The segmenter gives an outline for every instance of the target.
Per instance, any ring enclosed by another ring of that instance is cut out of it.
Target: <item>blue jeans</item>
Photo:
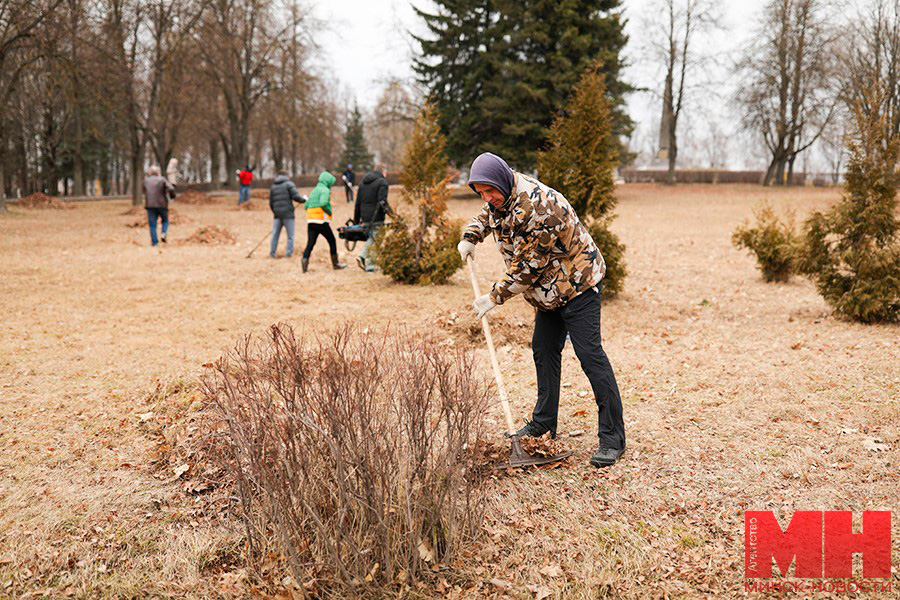
[[[375,222],[370,226],[368,237],[364,245],[363,250],[359,253],[359,258],[363,259],[365,264],[365,270],[371,272],[375,270],[374,261],[369,256],[370,249],[374,244],[376,234],[377,236],[378,230],[385,224],[382,222]]]
[[[168,226],[168,208],[146,208],[150,232],[151,242],[154,247],[158,244],[157,231],[157,218],[162,218],[162,235],[166,237]]]
[[[293,252],[294,246],[295,219],[281,219],[276,217],[273,221],[273,226],[270,250],[270,257],[275,257],[281,230],[283,226],[286,231],[287,237],[286,257],[291,257]]]
[[[250,202],[250,186],[240,185],[238,205],[240,205],[245,202]]]

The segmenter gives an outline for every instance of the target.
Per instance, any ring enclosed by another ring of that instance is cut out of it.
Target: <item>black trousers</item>
[[[538,311],[536,315],[532,346],[538,384],[538,396],[532,418],[540,427],[556,432],[559,406],[561,363],[561,355],[568,332],[575,352],[590,383],[598,408],[598,432],[600,444],[610,448],[620,449],[625,447],[625,435],[621,397],[611,365],[601,345],[601,285],[580,294],[556,311]]]
[[[326,239],[329,245],[331,255],[337,255],[337,250],[336,241],[332,231],[328,223],[308,223],[307,234],[308,241],[303,254],[304,258],[309,259],[312,251],[316,243],[318,236],[321,235]]]

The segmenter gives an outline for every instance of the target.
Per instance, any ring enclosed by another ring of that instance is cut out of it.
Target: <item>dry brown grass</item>
[[[623,392],[629,448],[619,465],[600,473],[586,464],[595,439],[595,407],[570,346],[565,349],[560,431],[586,430],[585,435],[563,438],[577,452],[570,466],[494,480],[484,534],[431,594],[562,598],[692,596],[736,596],[742,594],[743,510],[895,510],[899,505],[900,327],[858,325],[833,318],[809,281],[765,285],[751,258],[731,247],[731,231],[766,197],[780,214],[789,205],[802,217],[837,200],[836,189],[767,190],[754,186],[664,186],[624,185],[614,229],[626,244],[629,275],[621,298],[603,307],[604,342]],[[449,312],[466,313],[471,298],[466,272],[459,272],[447,286],[410,289],[354,268],[332,272],[324,242],[319,241],[306,276],[295,260],[272,260],[259,250],[250,261],[243,257],[272,225],[269,212],[228,210],[229,204],[178,207],[197,224],[223,226],[237,234],[236,246],[171,245],[151,249],[147,230],[121,227],[122,202],[85,203],[68,213],[17,209],[0,218],[2,303],[0,355],[0,597],[50,589],[48,595],[85,597],[249,595],[250,585],[273,594],[286,574],[274,557],[261,580],[245,568],[240,530],[227,509],[234,505],[222,488],[199,494],[186,489],[191,471],[177,478],[172,470],[183,457],[159,459],[160,438],[190,435],[197,401],[193,385],[204,364],[222,354],[239,336],[284,320],[298,327],[330,328],[347,319],[364,324],[394,322],[448,336],[435,321]],[[530,351],[513,337],[498,348],[516,415],[529,415],[536,389]],[[502,272],[502,262],[490,244],[476,251],[483,286]],[[513,324],[533,319],[529,307],[517,299],[491,313]],[[498,439],[503,428],[499,410],[490,410],[487,434]],[[478,209],[475,202],[452,201],[452,216],[469,216]],[[352,210],[337,193],[335,223],[346,221]],[[894,515],[894,562],[900,552],[900,520]],[[187,238],[191,228],[172,227],[169,241]],[[297,247],[305,242],[302,212],[298,212]],[[471,345],[490,377],[486,351]],[[878,438],[888,450],[868,450],[865,441]],[[170,392],[153,394],[159,379]]]

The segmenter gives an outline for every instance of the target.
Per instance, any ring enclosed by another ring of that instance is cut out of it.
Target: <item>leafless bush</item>
[[[475,376],[469,357],[438,348],[426,339],[402,331],[380,335],[362,333],[348,326],[327,337],[303,340],[287,325],[274,325],[267,340],[243,339],[233,351],[218,361],[203,381],[206,394],[227,422],[232,461],[252,540],[255,513],[268,522],[296,580],[304,584],[303,590],[329,590],[336,593],[374,594],[388,586],[402,586],[426,578],[431,566],[448,559],[481,526],[482,496],[468,450],[477,446],[487,394],[486,385]]]

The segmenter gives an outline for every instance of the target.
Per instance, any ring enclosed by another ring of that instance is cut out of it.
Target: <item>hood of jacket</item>
[[[375,181],[385,177],[379,172],[375,171],[371,171],[366,174],[362,180],[362,184],[369,184]]]
[[[318,180],[318,184],[322,184],[330,188],[336,182],[336,178],[331,173],[327,171],[323,171],[319,176]]]
[[[273,183],[277,184],[282,183],[289,181],[290,178],[286,175],[279,175],[274,179]]]

